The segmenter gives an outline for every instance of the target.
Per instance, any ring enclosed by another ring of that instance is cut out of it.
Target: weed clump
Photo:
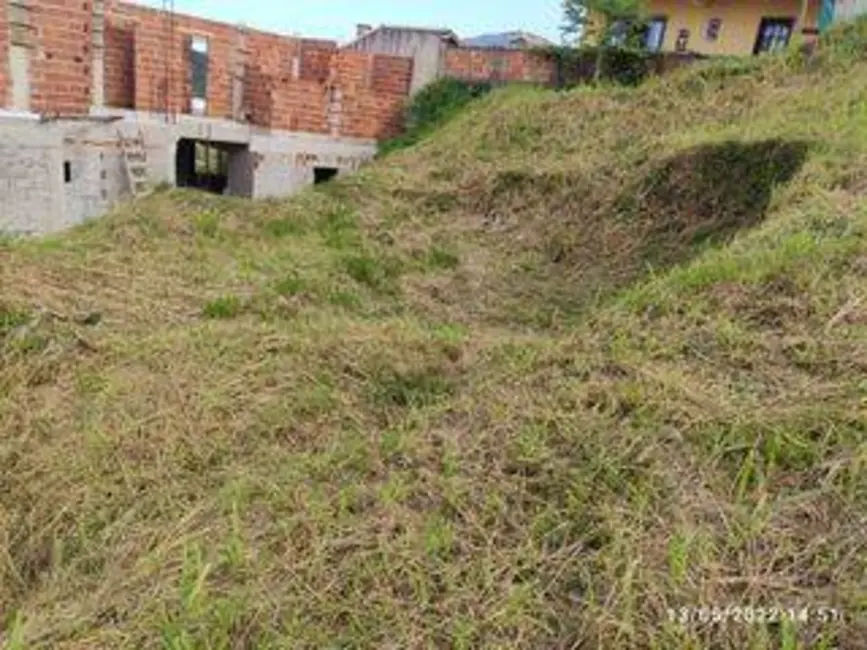
[[[209,302],[204,306],[203,313],[206,318],[213,319],[228,319],[236,317],[242,310],[242,303],[239,297],[234,295],[221,296]]]

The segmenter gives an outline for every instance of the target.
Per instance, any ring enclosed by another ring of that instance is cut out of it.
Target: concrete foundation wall
[[[108,125],[77,122],[58,122],[44,123],[21,117],[2,117],[0,121],[0,232],[9,233],[40,234],[59,231],[103,214],[120,198],[129,193],[116,133]]]
[[[338,169],[338,174],[344,174],[356,170],[364,161],[375,155],[376,147],[372,142],[346,140],[306,134],[282,134],[284,135],[252,136],[251,147],[255,163],[253,189],[255,198],[276,197],[293,193],[313,183],[315,167],[328,167]]]
[[[260,130],[234,122],[188,117],[175,123],[166,123],[160,116],[151,114],[119,113],[113,121],[103,112],[102,117],[82,120],[61,120],[45,122],[19,115],[0,116],[0,232],[16,234],[45,234],[59,231],[103,215],[119,202],[130,199],[130,190],[120,144],[120,133],[127,137],[142,136],[147,154],[148,180],[153,184],[164,183],[176,184],[176,154],[178,141],[182,138],[231,144],[227,194],[257,197],[280,197],[290,195],[313,183],[314,167],[332,167],[343,173],[352,172],[376,153],[375,141],[308,134]]]
[[[62,208],[54,221],[60,229],[100,216],[111,207],[112,203],[128,189],[117,137],[112,134],[108,125],[93,126],[85,124],[59,125],[55,129],[61,132],[61,155],[65,169],[60,173],[70,175],[64,178]]]
[[[62,150],[59,134],[46,129],[40,129],[31,121],[0,118],[0,221],[0,231],[11,232],[38,233],[57,229],[61,225],[54,222],[62,212],[63,187]]]

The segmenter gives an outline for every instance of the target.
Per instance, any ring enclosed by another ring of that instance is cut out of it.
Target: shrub
[[[431,83],[419,91],[410,101],[406,113],[407,127],[403,135],[380,143],[378,155],[384,155],[413,145],[422,140],[451,119],[471,102],[488,93],[493,87],[492,82],[473,82],[450,78],[441,78]]]
[[[602,58],[602,71],[598,81],[609,82],[631,86],[641,83],[650,73],[652,63],[659,55],[640,48],[632,47],[606,47]],[[569,87],[594,80],[596,63],[600,60],[598,47],[594,46],[571,47],[567,46],[553,46],[536,49],[538,54],[552,59],[557,67],[557,87]]]
[[[835,25],[830,29],[822,34],[819,41],[821,50],[825,52],[830,51],[835,54],[860,59],[867,57],[867,16],[861,16],[855,19],[843,22]]]

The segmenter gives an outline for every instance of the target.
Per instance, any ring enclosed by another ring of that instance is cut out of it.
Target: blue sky
[[[533,32],[559,43],[560,0],[414,0],[399,2],[392,0],[225,0],[175,0],[176,11],[200,16],[231,23],[243,23],[250,27],[288,34],[297,33],[304,36],[346,41],[353,37],[356,23],[378,24],[383,23],[418,26],[449,27],[464,37],[485,33],[521,29]],[[139,0],[143,4],[158,7],[163,6],[161,0]]]

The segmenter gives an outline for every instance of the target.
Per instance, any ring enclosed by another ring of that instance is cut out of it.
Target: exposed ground
[[[385,159],[352,178],[287,201],[249,203],[178,191],[162,192],[61,237],[0,245],[0,626],[6,648],[752,648],[867,648],[867,59],[850,39],[807,65],[796,58],[693,69],[638,88],[555,92],[515,89],[494,92],[421,145]],[[732,609],[726,625],[671,622],[668,608],[784,608],[775,621],[747,622]],[[806,620],[791,621],[786,608],[812,607]]]

